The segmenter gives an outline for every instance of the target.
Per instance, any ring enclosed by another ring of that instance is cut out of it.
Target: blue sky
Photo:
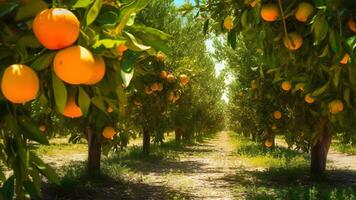
[[[179,6],[185,3],[187,0],[174,0],[175,4]],[[188,0],[191,2],[193,2],[193,0]]]

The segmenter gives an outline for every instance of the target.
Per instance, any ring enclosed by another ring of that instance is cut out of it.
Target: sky
[[[215,71],[217,76],[220,75],[221,71],[225,68],[225,63],[223,62],[218,62],[214,60],[215,62]],[[209,39],[207,40],[206,40],[205,44],[209,52],[214,52],[213,41]],[[174,0],[175,4],[178,6],[183,5],[186,1],[194,2],[194,0]],[[222,98],[225,102],[228,102],[227,91],[224,91]],[[227,84],[229,84],[230,80],[226,79],[225,82]]]

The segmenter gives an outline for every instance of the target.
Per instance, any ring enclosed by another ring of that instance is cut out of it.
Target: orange
[[[89,81],[88,81],[84,84],[93,85],[101,81],[103,78],[105,74],[106,69],[105,64],[105,62],[103,58],[104,57],[98,56],[95,57],[95,62],[93,70],[93,72],[92,76]]]
[[[341,61],[340,60],[340,64],[347,64],[350,58],[350,55],[347,53],[345,53],[345,54]]]
[[[304,101],[310,104],[314,103],[315,101],[315,99],[310,95],[312,94],[308,94],[304,96],[306,97],[304,99],[306,100]]]
[[[282,118],[282,113],[279,111],[275,111],[273,114],[274,118],[278,120]]]
[[[277,20],[277,19],[280,15],[280,11],[278,5],[277,5],[273,3],[270,3],[263,5],[261,9],[261,14],[260,12],[262,19],[263,19],[268,22],[273,22]]]
[[[76,16],[70,11],[66,9],[62,8],[53,8],[44,10],[37,15],[34,20],[33,25],[33,30],[35,35],[42,45],[47,48],[53,50],[61,49],[69,46],[76,42],[78,38],[80,31],[80,23]]]
[[[128,51],[128,46],[125,44],[119,44],[121,45],[117,46],[117,53],[118,51],[119,55],[123,55],[123,54],[127,49]]]
[[[228,30],[229,31],[231,31],[233,28],[234,27],[233,18],[232,16],[227,16],[224,20],[223,24],[224,28]]]
[[[35,99],[39,90],[39,79],[37,75],[34,70],[29,67],[25,65],[19,64],[15,64],[6,68],[2,77],[1,84],[1,90],[3,94],[6,99],[13,103],[25,103],[34,99]]]
[[[164,61],[166,57],[166,55],[162,52],[158,52],[155,57],[157,61]]]
[[[64,109],[63,115],[70,118],[77,118],[82,116],[83,115],[81,110],[79,106],[76,104],[75,99],[74,97],[69,97],[67,101],[66,105]]]
[[[39,128],[41,132],[45,132],[46,130],[46,126],[45,125],[41,125]]]
[[[356,32],[356,23],[354,19],[352,18],[351,17],[348,21],[348,26],[349,28],[352,32]]]
[[[303,43],[303,39],[298,33],[294,32],[288,34],[288,35],[289,36],[284,38],[284,43],[285,47],[289,49],[290,50],[295,50],[299,49],[302,45]]]
[[[72,84],[81,84],[89,82],[92,78],[94,73],[96,64],[95,59],[91,52],[85,48],[77,45],[78,46],[72,46],[59,51],[56,55],[54,59],[54,71],[59,78],[65,82]]]
[[[158,87],[157,91],[161,92],[163,89],[163,84],[162,83],[158,83]]]
[[[108,139],[113,140],[113,138],[116,134],[116,130],[112,127],[110,126],[106,126],[103,130],[102,134],[104,138]]]
[[[153,93],[153,92],[151,88],[147,86],[146,88],[145,86],[144,92],[149,95]]]
[[[273,146],[273,142],[269,139],[267,139],[267,141],[266,139],[264,143],[265,147],[269,148]]]
[[[344,106],[341,100],[333,100],[333,101],[329,103],[329,110],[332,114],[336,114],[343,111],[344,107]]]
[[[311,15],[312,15],[314,11],[314,7],[310,3],[302,2],[303,3],[299,3],[297,10],[295,14],[296,19],[301,22],[306,22]]]
[[[290,91],[292,87],[292,86],[291,82],[287,81],[283,81],[285,82],[282,82],[281,87],[284,91]]]
[[[160,88],[159,87],[158,83],[153,83],[150,87],[152,91],[156,91]]]
[[[160,74],[160,78],[162,79],[166,79],[168,75],[169,74],[165,71],[161,71]]]
[[[113,108],[109,106],[107,109],[108,114],[109,113],[112,113],[113,112]]]
[[[179,77],[181,85],[185,86],[186,85],[189,83],[189,77],[187,75],[183,74],[181,75],[179,76],[181,77]]]
[[[176,80],[176,77],[172,74],[168,74],[167,77],[167,82],[172,83]]]

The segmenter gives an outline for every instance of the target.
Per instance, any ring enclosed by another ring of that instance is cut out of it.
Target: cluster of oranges
[[[53,71],[61,80],[67,83],[76,85],[81,84],[93,85],[101,81],[105,74],[105,63],[103,58],[99,56],[95,56],[87,49],[78,45],[73,45],[78,39],[80,31],[80,23],[76,16],[69,10],[61,8],[53,8],[51,9],[45,9],[36,16],[33,22],[33,31],[38,41],[45,47],[50,50],[58,50],[53,61]],[[39,80],[37,74],[31,67],[21,64],[15,64],[6,68],[1,81],[1,89],[4,97],[13,103],[25,103],[36,98],[39,88]],[[63,113],[63,115],[73,118],[82,116],[81,110],[75,102],[75,97],[69,97]]]

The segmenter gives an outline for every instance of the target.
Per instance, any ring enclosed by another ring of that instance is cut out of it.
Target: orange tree
[[[140,65],[141,61],[152,55],[156,55],[156,50],[166,51],[164,43],[165,35],[158,30],[135,23],[135,15],[147,5],[149,1],[141,0],[125,1],[125,3],[97,0],[55,1],[31,0],[29,1],[0,1],[0,34],[1,96],[0,100],[1,110],[1,143],[0,147],[2,166],[6,171],[13,170],[6,178],[3,169],[0,176],[2,183],[1,194],[3,199],[12,199],[15,190],[16,198],[23,199],[33,196],[41,196],[40,187],[41,179],[40,174],[44,175],[51,182],[58,183],[59,179],[52,168],[46,164],[28,148],[29,141],[44,144],[49,144],[46,134],[40,133],[46,131],[43,123],[50,123],[54,112],[62,115],[82,132],[88,141],[88,172],[98,172],[100,167],[101,144],[110,149],[123,145],[122,140],[116,139],[117,123],[124,118],[125,92],[134,73],[134,68]]]
[[[354,14],[356,9],[354,4],[350,1],[334,0],[330,1],[318,0],[300,2],[289,0],[283,1],[277,0],[269,1],[265,0],[227,1],[212,0],[207,3],[198,1],[197,7],[185,6],[186,9],[199,9],[200,15],[206,19],[205,31],[214,30],[220,33],[225,32],[228,36],[228,41],[232,47],[236,47],[236,39],[238,34],[242,34],[245,41],[250,41],[263,55],[264,71],[270,72],[273,79],[272,85],[281,85],[283,81],[287,81],[291,84],[284,84],[283,88],[295,87],[299,83],[304,84],[303,99],[306,99],[307,103],[297,103],[302,101],[295,100],[293,106],[299,113],[291,112],[293,121],[299,128],[293,131],[294,136],[310,138],[311,152],[311,171],[315,174],[320,174],[325,170],[327,154],[333,133],[338,132],[344,132],[349,133],[353,125],[352,120],[354,116],[355,68],[354,70],[355,26]],[[301,97],[295,94],[294,99],[300,99]]]

